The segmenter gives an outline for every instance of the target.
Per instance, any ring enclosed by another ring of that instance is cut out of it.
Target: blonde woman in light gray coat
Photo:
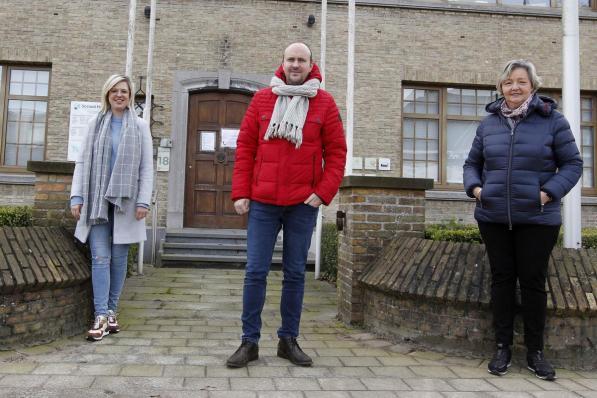
[[[71,192],[71,211],[77,222],[75,237],[85,244],[88,239],[92,257],[92,280],[95,315],[93,325],[86,335],[89,341],[98,341],[110,333],[116,333],[120,330],[116,314],[119,300],[126,276],[129,244],[146,240],[145,218],[149,210],[153,181],[152,140],[148,124],[135,115],[133,103],[133,86],[129,78],[123,75],[112,75],[105,83],[102,90],[102,104],[100,112],[90,122],[84,148],[76,163]]]

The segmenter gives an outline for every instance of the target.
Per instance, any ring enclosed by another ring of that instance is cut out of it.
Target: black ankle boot
[[[277,352],[277,356],[282,358],[287,359],[291,362],[296,365],[303,366],[311,366],[313,362],[311,358],[306,354],[302,350],[298,344],[296,338],[292,337],[280,337]]]
[[[238,368],[246,366],[249,362],[258,359],[258,344],[254,343],[244,339],[237,351],[229,357],[226,363],[227,366],[233,368]]]
[[[495,375],[502,376],[507,373],[508,369],[511,365],[511,360],[512,354],[509,346],[502,344],[497,344],[496,352],[491,360],[488,365],[488,372]]]

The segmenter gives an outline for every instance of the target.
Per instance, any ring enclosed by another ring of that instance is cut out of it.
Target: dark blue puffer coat
[[[561,225],[560,203],[562,199],[576,184],[582,173],[582,160],[568,122],[563,115],[556,111],[557,105],[551,98],[535,95],[531,101],[527,115],[512,129],[506,118],[500,113],[501,98],[487,105],[486,109],[490,114],[481,123],[477,130],[471,149],[463,167],[464,171],[464,187],[468,197],[474,197],[473,193],[474,187],[482,187],[481,200],[477,200],[475,215],[476,221],[514,225],[521,224]],[[541,207],[540,191],[547,193],[553,199]]]

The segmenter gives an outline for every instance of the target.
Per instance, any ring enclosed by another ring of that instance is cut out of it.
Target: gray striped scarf
[[[108,213],[109,203],[114,204],[116,212],[124,213],[126,201],[135,200],[138,190],[138,181],[141,156],[141,132],[137,127],[135,114],[127,109],[124,114],[120,141],[115,162],[110,174],[110,164],[112,147],[110,127],[112,111],[98,115],[93,136],[86,144],[84,151],[83,190],[83,206],[81,210],[81,216],[90,225],[102,224],[108,222]]]
[[[315,97],[320,86],[320,81],[317,79],[311,79],[307,81],[302,85],[288,85],[282,80],[275,76],[271,80],[270,85],[274,94],[278,95],[269,125],[264,137],[265,141],[275,137],[288,140],[298,148],[302,142],[302,131],[309,108],[309,98]]]

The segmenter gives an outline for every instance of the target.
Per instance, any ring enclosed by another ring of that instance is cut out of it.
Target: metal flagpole
[[[347,159],[345,171],[345,175],[352,175],[353,143],[354,106],[354,71],[355,49],[355,19],[356,9],[355,0],[348,0],[348,47],[347,70],[346,118]]]
[[[321,7],[321,29],[320,27],[321,34],[320,57],[319,64],[322,81],[321,88],[325,88],[325,73],[326,51],[326,38],[327,0],[322,0]],[[318,279],[320,275],[321,265],[321,241],[322,235],[323,211],[320,205],[318,213],[315,234],[315,279]]]
[[[581,140],[580,133],[580,67],[579,44],[579,9],[577,0],[563,0],[562,5],[563,45],[563,76],[562,80],[563,112],[570,124],[576,143],[580,144]],[[581,247],[581,182],[579,181],[571,191],[564,198],[563,209],[564,247],[577,249]]]
[[[128,30],[127,49],[125,71],[125,75],[131,78],[133,62],[134,38],[135,32],[136,10],[136,0],[129,0],[129,15]]]
[[[150,23],[149,30],[147,63],[146,94],[146,99],[143,111],[143,119],[151,126],[152,85],[153,73],[153,52],[155,31],[156,13],[156,0],[151,0]],[[138,273],[143,274],[143,257],[144,241],[139,242],[138,269]],[[154,181],[155,179],[155,172],[154,174]]]

